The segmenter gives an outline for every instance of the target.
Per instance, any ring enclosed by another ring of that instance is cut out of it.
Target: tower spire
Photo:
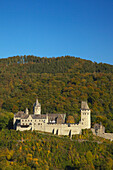
[[[26,108],[25,113],[28,114],[29,114],[28,108]]]
[[[38,99],[37,97],[35,104],[34,103],[34,108],[33,108],[34,110],[34,114],[37,115],[41,114],[41,105],[38,101]]]
[[[38,105],[39,104],[38,99],[37,97],[36,101],[36,105]]]

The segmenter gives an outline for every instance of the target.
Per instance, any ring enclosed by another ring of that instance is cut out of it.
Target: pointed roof
[[[36,101],[36,105],[38,105],[39,104],[38,99],[37,97]]]
[[[28,114],[29,112],[28,108],[26,108],[25,113]]]
[[[38,99],[37,97],[35,104],[34,102],[34,106],[41,106],[41,105],[38,100]]]
[[[87,101],[82,101],[81,104],[81,109],[84,110],[89,110],[89,105],[88,107]]]

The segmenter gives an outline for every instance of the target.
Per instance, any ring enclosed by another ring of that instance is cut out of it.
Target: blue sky
[[[0,58],[9,57],[19,55],[33,55],[43,57],[53,57],[69,55],[86,59],[98,62],[108,63],[113,65],[113,0],[0,0]]]

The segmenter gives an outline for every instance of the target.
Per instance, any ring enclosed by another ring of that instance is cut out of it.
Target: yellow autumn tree
[[[66,124],[67,123],[75,123],[74,117],[71,115],[70,114],[67,118]]]

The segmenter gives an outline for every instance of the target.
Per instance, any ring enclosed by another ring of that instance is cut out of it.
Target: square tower
[[[88,105],[87,102],[88,101],[82,101],[81,104],[81,125],[82,125],[84,129],[90,129],[91,127],[91,110],[90,110]]]

